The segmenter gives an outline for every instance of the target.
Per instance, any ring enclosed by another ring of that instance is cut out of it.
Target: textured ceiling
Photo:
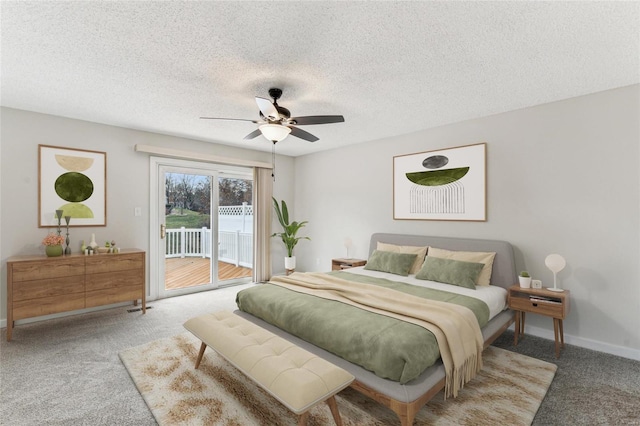
[[[261,137],[248,141],[242,139],[257,126],[249,122],[199,120],[200,115],[258,119],[254,96],[268,97],[268,88],[276,86],[285,90],[279,104],[291,110],[293,115],[343,114],[346,123],[302,127],[321,139],[313,144],[290,136],[278,144],[278,153],[295,156],[400,134],[637,83],[639,82],[640,2],[162,2],[60,2],[1,2],[1,102],[3,106],[268,151],[271,143]]]

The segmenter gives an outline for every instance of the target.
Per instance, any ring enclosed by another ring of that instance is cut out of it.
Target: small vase
[[[49,257],[53,257],[62,256],[63,252],[63,248],[62,245],[56,245],[52,246],[45,246],[45,251],[47,256]]]
[[[91,240],[88,246],[92,248],[95,252],[98,245],[95,240],[95,234],[91,234]]]

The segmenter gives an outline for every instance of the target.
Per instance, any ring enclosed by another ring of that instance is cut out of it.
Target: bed
[[[380,377],[373,372],[291,334],[245,311],[239,302],[240,309],[235,313],[243,317],[346,370],[357,378],[351,387],[393,410],[398,416],[402,425],[411,425],[418,411],[445,386],[445,369],[440,359],[414,378],[405,382]],[[491,286],[497,291],[504,291],[505,303],[501,306],[490,306],[491,316],[481,330],[484,349],[489,345],[514,322],[513,312],[504,308],[506,304],[506,289],[514,283],[516,276],[513,248],[509,243],[504,241],[423,236],[398,234],[376,233],[371,236],[369,254],[374,254],[380,243],[402,246],[412,246],[417,247],[426,246],[455,251],[482,252],[496,252],[490,273]],[[345,271],[359,276],[376,275],[373,271],[362,270],[357,269]],[[391,276],[392,280],[402,281],[403,277]],[[406,279],[411,280],[412,275]]]

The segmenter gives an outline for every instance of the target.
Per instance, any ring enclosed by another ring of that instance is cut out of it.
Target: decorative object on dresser
[[[71,250],[70,246],[69,231],[69,225],[71,217],[69,216],[65,216],[66,228],[66,242],[65,255],[68,255],[72,253]]]
[[[553,289],[539,289],[523,288],[518,285],[514,285],[508,289],[508,305],[510,309],[514,310],[516,314],[516,318],[514,338],[514,345],[517,345],[519,336],[524,334],[525,315],[527,312],[552,317],[554,325],[555,346],[556,358],[560,356],[560,350],[564,345],[563,322],[569,312],[569,291],[565,291],[561,293],[548,291]]]
[[[23,319],[129,301],[133,301],[135,306],[140,299],[142,306],[142,314],[146,313],[145,299],[146,293],[145,252],[137,249],[129,249],[113,255],[90,257],[79,254],[49,258],[38,256],[18,256],[7,259],[7,341],[11,340],[15,321]],[[50,236],[64,238],[50,233]]]
[[[333,258],[332,261],[332,265],[331,270],[342,270],[354,267],[362,266],[366,265],[367,261],[363,259],[347,258]]]
[[[521,272],[518,278],[520,287],[525,288],[530,288],[531,286],[531,279],[532,281],[530,274],[526,271],[521,271]]]
[[[486,142],[477,144],[457,147],[440,150],[393,156],[393,195],[394,199],[393,212],[394,219],[486,221]]]
[[[39,215],[38,227],[54,227],[54,217],[58,217],[58,229],[60,226],[60,217],[69,216],[75,220],[73,226],[106,226],[106,153],[102,152],[43,145],[39,145],[38,159],[39,163],[39,193],[38,197]],[[56,210],[63,212],[59,216],[53,216]]]
[[[62,210],[56,210],[55,212],[55,216],[57,220],[57,235],[61,235],[61,221],[64,211]]]
[[[556,292],[562,292],[563,290],[557,287],[557,273],[564,269],[566,265],[566,261],[561,255],[557,254],[551,254],[546,257],[545,261],[545,265],[553,272],[554,276],[554,284],[553,288],[549,288],[547,289]]]
[[[285,268],[287,272],[287,275],[294,271],[296,266],[296,260],[294,254],[294,248],[301,239],[311,240],[309,237],[298,237],[297,232],[308,223],[307,221],[297,222],[298,221],[289,222],[289,214],[286,202],[283,199],[281,208],[276,199],[272,197],[276,214],[279,222],[283,228],[283,232],[273,234],[272,237],[280,237],[287,250],[287,257],[285,257]]]
[[[48,257],[55,257],[63,255],[63,250],[62,245],[64,241],[64,237],[60,235],[53,234],[49,234],[43,239],[42,243],[45,247],[45,252]]]
[[[97,249],[98,245],[95,239],[95,234],[91,234],[91,240],[87,247],[89,247],[94,251]]]

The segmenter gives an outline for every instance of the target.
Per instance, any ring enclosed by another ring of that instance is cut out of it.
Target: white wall
[[[369,236],[374,232],[387,232],[509,240],[515,247],[517,268],[528,270],[547,285],[552,285],[552,273],[544,266],[544,258],[551,253],[560,253],[567,259],[567,268],[559,274],[559,286],[571,290],[571,310],[564,327],[567,342],[640,359],[640,126],[639,85],[605,92],[445,126],[406,135],[296,158],[295,166],[295,219],[310,221],[306,231],[313,241],[302,241],[295,250],[300,270],[329,270],[331,258],[345,256],[344,239],[349,236],[355,245],[349,256],[367,258]],[[392,156],[471,144],[487,142],[488,196],[488,220],[484,222],[393,221],[392,198]],[[531,314],[527,318],[528,332],[552,338],[552,320]]]
[[[134,145],[141,144],[172,148],[194,152],[270,163],[272,157],[269,153],[138,131],[77,120],[7,108],[1,108],[0,181],[2,185],[0,203],[0,236],[1,278],[0,320],[4,325],[6,318],[6,259],[16,255],[45,253],[40,241],[48,232],[48,228],[38,228],[38,144],[103,151],[107,153],[107,227],[71,228],[70,235],[73,247],[79,247],[80,240],[88,241],[92,233],[96,234],[96,241],[115,240],[120,247],[134,247],[149,251],[149,154],[134,152]],[[274,196],[289,200],[293,199],[293,158],[277,156],[277,175],[274,184]],[[273,240],[274,252],[272,259],[274,271],[283,270],[282,261],[275,246],[281,246]],[[134,217],[134,207],[142,207],[142,217]]]

